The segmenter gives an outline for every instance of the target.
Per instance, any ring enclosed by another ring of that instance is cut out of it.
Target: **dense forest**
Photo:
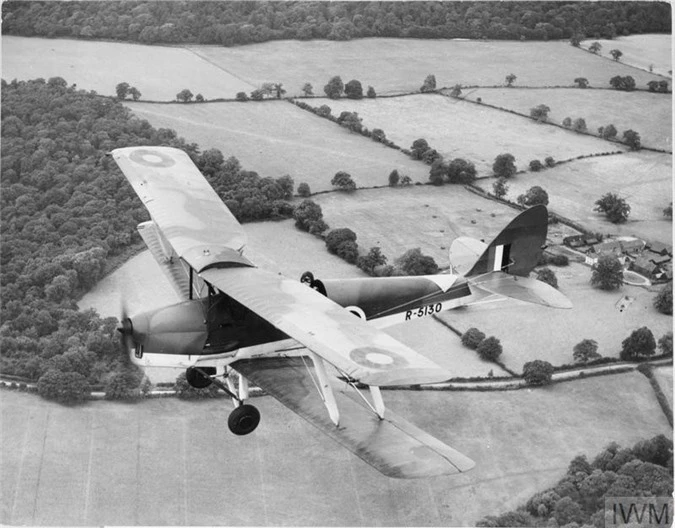
[[[673,492],[673,442],[663,435],[639,442],[631,448],[622,448],[614,441],[590,463],[585,455],[576,456],[571,462],[566,474],[555,486],[531,497],[524,506],[516,510],[496,516],[487,516],[476,524],[481,527],[533,527],[598,528],[613,520],[605,518],[605,497],[671,497]],[[624,526],[639,526],[625,522]]]
[[[38,2],[9,0],[2,4],[3,34],[11,35],[92,39],[109,39],[154,44],[196,43],[229,46],[284,39],[320,39],[343,40],[371,37],[423,38],[472,38],[541,40],[579,38],[612,38],[631,34],[671,32],[671,8],[667,2],[551,2],[540,1],[520,2],[378,2],[168,1],[139,2],[119,1]]]
[[[115,334],[116,318],[101,320],[93,311],[77,311],[75,300],[101,279],[109,260],[128,251],[140,238],[136,231],[136,224],[148,219],[146,211],[108,153],[111,149],[137,145],[163,145],[181,148],[188,153],[240,220],[291,216],[294,208],[285,200],[293,194],[293,180],[287,176],[278,179],[260,178],[256,173],[243,170],[236,158],[224,159],[220,151],[213,149],[200,153],[197,145],[187,143],[170,129],[155,129],[147,121],[136,118],[120,102],[69,86],[64,79],[57,77],[47,80],[2,82],[2,133],[0,233],[2,240],[0,279],[1,288],[0,373],[38,380],[49,371],[77,375],[90,384],[101,384],[110,372],[120,368],[120,355]]]

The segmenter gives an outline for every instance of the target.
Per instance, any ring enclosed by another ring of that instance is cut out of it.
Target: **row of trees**
[[[670,7],[664,3],[625,2],[615,3],[584,3],[534,2],[518,3],[470,2],[417,2],[413,4],[394,2],[369,3],[337,2],[270,3],[197,1],[193,2],[147,2],[94,4],[87,2],[7,2],[2,5],[3,34],[30,36],[120,40],[153,44],[199,43],[229,46],[283,39],[320,39],[343,40],[374,37],[429,38],[483,38],[516,40],[527,39],[532,40],[604,38],[640,33],[671,33]]]

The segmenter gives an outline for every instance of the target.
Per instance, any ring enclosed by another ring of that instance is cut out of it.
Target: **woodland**
[[[315,39],[346,40],[371,37],[442,39],[452,38],[522,40],[545,40],[578,38],[612,39],[617,36],[646,33],[669,33],[671,29],[670,5],[665,2],[452,2],[333,2],[195,1],[133,2],[109,1],[55,2],[7,1],[2,4],[2,34],[6,35],[117,40],[150,44],[198,43],[231,46],[276,40],[306,40]]]

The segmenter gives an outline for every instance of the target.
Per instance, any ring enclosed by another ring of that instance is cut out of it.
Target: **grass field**
[[[122,43],[30,38],[2,36],[2,78],[8,81],[13,79],[26,80],[41,77],[45,79],[56,76],[62,77],[70,84],[77,84],[80,89],[94,90],[103,95],[115,95],[115,86],[124,81],[135,87],[142,93],[141,98],[149,100],[175,100],[176,94],[187,87],[196,96],[199,92],[206,98],[231,96],[240,91],[251,92],[252,86],[201,59],[186,49],[175,47],[148,46]]]
[[[535,184],[543,187],[549,195],[549,208],[580,223],[593,231],[618,235],[633,235],[650,240],[657,240],[667,244],[672,244],[672,222],[663,216],[663,210],[672,200],[672,155],[643,152],[586,159],[538,172],[530,172],[518,175],[509,182],[508,198],[513,200]],[[601,214],[593,211],[594,202],[608,192],[613,192],[624,198],[631,207],[631,213],[627,222],[623,224],[612,224]],[[478,183],[487,190],[491,189],[492,180],[484,180]]]
[[[333,115],[339,115],[343,110],[356,111],[363,120],[363,124],[370,129],[381,128],[389,138],[401,147],[409,148],[416,139],[423,138],[447,159],[461,157],[474,163],[480,175],[491,175],[494,161],[497,155],[507,152],[515,156],[518,169],[526,169],[532,159],[544,159],[549,156],[561,159],[624,148],[600,139],[581,135],[554,127],[540,125],[528,118],[512,115],[495,109],[479,106],[438,95],[417,95],[403,98],[352,101],[347,99],[320,101],[331,106]]]
[[[654,375],[658,382],[662,390],[666,396],[670,405],[672,410],[673,404],[673,370],[672,366],[666,366],[662,367],[658,367],[653,370]]]
[[[599,126],[614,124],[618,131],[618,138],[621,139],[624,131],[631,129],[639,132],[643,146],[667,150],[672,150],[672,119],[671,115],[672,99],[670,95],[641,92],[625,92],[601,90],[561,89],[534,89],[482,88],[468,93],[467,99],[474,100],[480,96],[483,102],[513,110],[529,115],[530,109],[542,103],[550,107],[549,120],[560,125],[567,116],[574,120],[580,117],[584,119],[590,132],[596,133]],[[616,145],[606,142],[606,150],[616,150]]]
[[[261,176],[279,177],[289,173],[297,184],[307,182],[313,192],[331,189],[330,181],[337,171],[343,170],[351,174],[358,186],[386,185],[391,171],[395,169],[417,181],[427,181],[429,168],[403,154],[303,110],[287,102],[270,101],[263,103],[216,103],[201,105],[159,105],[139,103],[127,103],[136,115],[147,120],[155,127],[168,127],[176,130],[178,134],[198,143],[202,149],[219,148],[226,157],[236,156],[245,169],[257,171]]]
[[[671,35],[663,34],[647,34],[619,37],[613,40],[596,40],[602,45],[601,54],[611,60],[610,50],[619,49],[623,54],[620,62],[648,71],[650,66],[653,65],[653,72],[672,78],[672,40]],[[581,46],[586,49],[595,41],[590,39],[582,42]]]
[[[255,398],[263,417],[260,427],[249,437],[235,437],[227,431],[226,418],[230,406],[227,400],[193,403],[173,399],[151,400],[133,405],[93,402],[81,407],[63,407],[26,394],[4,391],[0,400],[2,415],[2,523],[8,525],[135,525],[462,526],[473,525],[480,517],[516,508],[537,491],[555,483],[563,475],[571,458],[584,452],[590,459],[612,440],[626,446],[661,433],[671,436],[671,429],[661,411],[646,378],[636,372],[555,385],[544,389],[503,392],[430,392],[386,391],[383,396],[389,408],[477,461],[477,467],[462,476],[407,481],[387,479],[270,398]]]
[[[345,83],[352,79],[358,79],[366,89],[371,84],[378,93],[413,91],[419,89],[427,75],[432,74],[436,76],[438,86],[471,85],[491,86],[504,84],[506,75],[513,73],[517,76],[516,85],[527,86],[573,85],[574,77],[587,77],[593,86],[607,86],[610,78],[616,75],[632,75],[640,86],[658,77],[574,48],[567,42],[457,41],[451,40],[377,39],[363,39],[345,42],[315,41],[280,41],[230,48],[214,46],[190,46],[194,51],[230,73],[254,85],[259,85],[266,81],[283,83],[289,94],[299,95],[305,82],[313,84],[315,95],[324,95],[323,87],[332,76],[339,75]],[[665,44],[668,36],[661,36]]]

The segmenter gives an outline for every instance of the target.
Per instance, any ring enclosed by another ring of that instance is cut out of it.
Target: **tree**
[[[277,99],[281,99],[282,96],[287,93],[285,89],[283,89],[283,83],[273,83],[273,89],[276,94]]]
[[[478,348],[481,343],[486,337],[486,335],[475,327],[472,327],[462,334],[461,341],[463,345],[474,350]]]
[[[422,253],[420,248],[415,248],[407,251],[395,261],[397,267],[406,275],[425,275],[438,273],[439,269],[433,258]]]
[[[519,196],[517,200],[520,204],[528,207],[541,204],[542,205],[548,205],[549,199],[547,192],[539,186],[533,186],[524,194]]]
[[[186,372],[183,372],[176,378],[173,389],[175,390],[177,396],[182,399],[196,399],[215,398],[218,393],[218,388],[215,384],[211,384],[204,388],[194,388],[187,380]]]
[[[249,100],[248,95],[244,92],[238,92],[236,95],[236,100],[241,102],[245,102]]]
[[[593,210],[604,213],[612,223],[622,223],[627,221],[631,208],[624,199],[611,192],[606,194],[595,202],[596,206]]]
[[[447,170],[447,174],[450,183],[458,183],[465,184],[473,182],[476,178],[477,172],[474,164],[461,158],[454,158],[448,165]]]
[[[536,279],[549,285],[557,289],[558,285],[557,279],[554,272],[548,267],[545,267],[536,271]]]
[[[192,92],[188,89],[184,89],[176,95],[176,99],[180,102],[184,102],[185,103],[189,102],[192,100],[193,96]]]
[[[497,156],[493,165],[493,171],[495,175],[499,178],[509,178],[516,174],[517,170],[515,164],[515,157],[509,153],[505,153]]]
[[[372,130],[371,135],[371,139],[378,142],[383,142],[386,140],[386,136],[383,130],[378,128],[376,128]]]
[[[531,160],[529,164],[529,167],[531,171],[537,172],[543,169],[544,167],[540,160],[534,159],[536,160]]]
[[[589,339],[584,339],[573,347],[573,358],[576,363],[586,363],[602,356],[597,352],[598,348],[598,344],[595,340]]]
[[[317,115],[321,117],[327,117],[331,115],[331,108],[327,105],[321,105],[316,111]]]
[[[609,255],[604,255],[599,258],[597,263],[593,267],[591,279],[591,284],[605,290],[611,290],[620,288],[623,283],[623,266],[617,258]]]
[[[294,210],[293,215],[296,227],[305,231],[309,231],[316,224],[323,221],[322,211],[320,205],[308,199],[304,199]]]
[[[313,87],[311,83],[308,82],[303,85],[302,90],[305,96],[308,97],[313,96]]]
[[[673,283],[669,281],[659,292],[654,299],[654,306],[660,313],[668,315],[672,315],[673,311]]]
[[[553,157],[549,156],[545,158],[545,162],[546,166],[550,168],[555,166],[556,164],[556,163]]]
[[[340,77],[341,76],[333,76],[329,81],[324,87],[324,91],[327,96],[332,99],[339,99],[344,91],[344,85]]]
[[[406,174],[405,174],[401,176],[401,177],[399,185],[403,187],[412,185],[412,180],[410,176]]]
[[[668,356],[673,356],[673,333],[672,331],[665,334],[659,339],[658,344],[661,354]]]
[[[372,86],[368,86],[367,95],[368,98],[376,98],[377,95],[375,90]]]
[[[556,520],[558,526],[564,526],[573,523],[582,523],[585,516],[583,510],[579,504],[567,495],[559,500],[554,507],[553,516]]]
[[[623,77],[618,75],[611,78],[609,82],[612,87],[618,90],[625,91],[631,91],[635,90],[636,86],[635,79],[631,76],[627,76]]]
[[[447,167],[442,159],[436,159],[432,164],[429,175],[429,180],[432,185],[439,186],[443,185],[447,174]]]
[[[569,38],[570,44],[574,47],[580,47],[581,41],[583,40],[584,36],[585,35],[579,34],[574,34]]]
[[[89,396],[90,387],[85,377],[78,372],[64,372],[54,369],[50,369],[40,377],[37,386],[38,392],[43,398],[53,400],[65,404],[71,404],[81,402],[87,400]]]
[[[363,90],[360,81],[354,79],[345,84],[344,91],[346,96],[351,99],[363,99]]]
[[[598,54],[600,51],[602,47],[602,46],[599,42],[595,41],[589,47],[589,51],[590,51],[595,54]]]
[[[130,87],[127,94],[131,95],[131,96],[134,101],[138,101],[142,95],[140,91],[135,87]]]
[[[435,75],[431,74],[426,77],[422,86],[420,89],[421,92],[424,93],[432,92],[436,90],[436,80]]]
[[[461,84],[456,84],[453,88],[450,94],[452,96],[450,97],[459,98],[462,92],[462,88]]]
[[[548,118],[548,114],[551,108],[544,104],[541,104],[537,106],[530,109],[530,116],[540,122],[546,122]]]
[[[562,124],[565,128],[571,128],[572,124],[572,119],[569,117],[567,117],[563,119]]]
[[[573,129],[578,132],[586,132],[587,130],[587,126],[585,120],[582,118],[577,118],[576,120],[575,118],[573,125]]]
[[[381,253],[381,249],[378,247],[371,247],[367,255],[359,257],[357,261],[357,266],[370,275],[375,275],[375,268],[386,265],[387,261],[387,257]]]
[[[310,196],[311,194],[310,186],[307,183],[303,182],[298,185],[297,192],[299,196],[306,198]]]
[[[351,176],[347,173],[343,171],[338,171],[334,176],[331,181],[331,185],[332,185],[340,190],[350,192],[354,191],[356,189],[356,185]]]
[[[641,139],[639,133],[632,130],[628,130],[623,132],[623,138],[624,142],[629,146],[631,150],[637,151],[641,149]]]
[[[611,139],[615,138],[618,132],[614,125],[610,124],[605,127],[600,127],[598,131],[601,136],[605,139],[611,140]]]
[[[352,242],[356,242],[357,236],[351,229],[345,228],[338,228],[330,231],[325,238],[325,243],[328,250],[331,254],[336,254],[338,249],[343,243],[348,241]]]
[[[400,180],[400,176],[397,170],[395,168],[389,175],[388,179],[389,185],[389,186],[393,187],[397,186]]]
[[[430,149],[428,142],[425,139],[421,138],[414,141],[410,148],[411,152],[411,157],[414,159],[422,159],[423,154]]]
[[[494,195],[498,198],[503,198],[507,194],[508,190],[507,179],[503,177],[499,177],[493,184],[493,191]]]
[[[343,111],[337,121],[342,126],[349,129],[352,132],[361,132],[362,128],[362,119],[358,115],[358,113],[354,112]]]
[[[506,83],[506,84],[508,87],[512,87],[513,85],[513,83],[517,78],[515,74],[511,73],[512,74],[507,75],[505,79]]]
[[[620,58],[623,54],[620,50],[616,49],[614,49],[610,51],[610,53],[615,61],[619,61]]]
[[[129,92],[130,86],[128,83],[124,82],[117,84],[116,89],[117,98],[121,100],[124,100]]]
[[[523,377],[528,385],[545,385],[551,382],[554,369],[550,362],[540,360],[536,360],[525,363],[523,367]]]
[[[131,400],[140,398],[141,394],[140,385],[143,380],[143,374],[136,366],[130,365],[129,366],[113,373],[107,381],[104,389],[106,399],[113,400]]]
[[[667,217],[672,219],[673,215],[673,202],[670,202],[670,203],[667,207],[663,209],[663,216]]]
[[[580,88],[584,89],[588,87],[589,83],[587,78],[579,77],[574,79],[574,81],[578,86]]]
[[[650,329],[646,327],[642,327],[630,333],[632,334],[622,342],[622,349],[619,357],[623,360],[634,360],[643,357],[655,355],[656,345],[656,341]]]
[[[495,362],[501,354],[503,349],[499,339],[493,336],[489,336],[491,337],[486,338],[480,342],[476,349],[478,353],[481,358],[487,361]]]
[[[198,102],[204,102],[204,96],[200,93],[195,96],[195,101]]]

